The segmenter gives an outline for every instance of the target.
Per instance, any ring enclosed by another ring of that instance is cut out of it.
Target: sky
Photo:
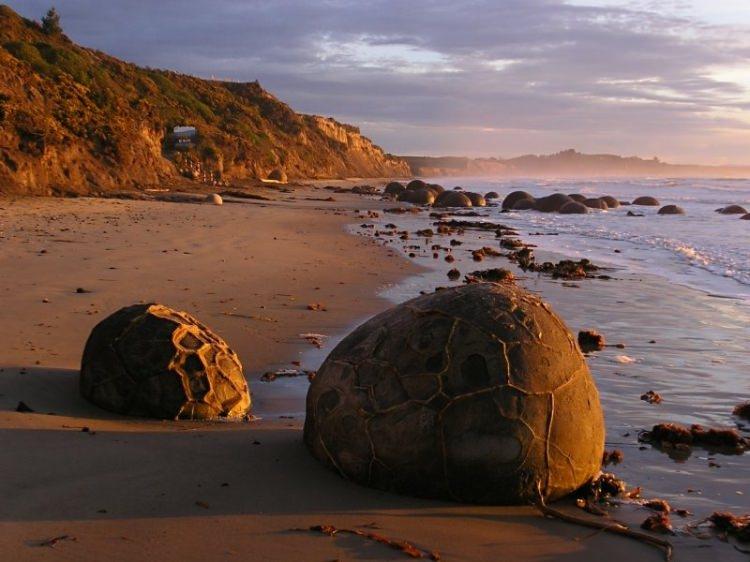
[[[422,155],[513,156],[530,153],[549,153],[572,147],[583,152],[658,157],[674,163],[750,164],[750,0],[158,0],[55,0],[66,33],[76,42],[142,65],[228,80],[257,81],[298,111],[329,116],[361,127],[363,132],[391,153]],[[38,20],[54,0],[4,0],[22,15]]]

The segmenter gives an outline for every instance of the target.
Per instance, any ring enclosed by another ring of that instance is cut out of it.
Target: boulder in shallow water
[[[604,444],[604,422],[597,389],[573,336],[560,319],[539,298],[511,283],[475,283],[434,292],[394,307],[358,327],[333,350],[310,385],[307,397],[304,441],[313,455],[329,468],[359,484],[402,494],[485,504],[527,504],[540,498],[555,501],[590,481],[600,470]]]
[[[741,220],[750,220],[750,213],[749,213],[740,217]]]
[[[601,210],[607,210],[608,206],[606,202],[601,198],[592,198],[584,200],[584,205],[589,208]]]
[[[568,195],[561,193],[556,193],[551,195],[536,199],[534,207],[535,210],[548,213],[553,212],[557,212],[566,204],[573,201]]]
[[[523,191],[513,191],[505,197],[502,203],[502,209],[509,210],[514,208],[515,203],[523,199],[528,199],[533,201],[535,199],[530,193]]]
[[[571,193],[573,194],[568,194],[568,198],[569,197],[575,201],[578,202],[582,203],[586,201],[587,197],[584,195],[577,193]]]
[[[650,196],[640,196],[632,201],[632,205],[649,206],[658,206],[660,205],[659,201],[655,198]]]
[[[718,212],[726,215],[733,214],[746,214],[749,212],[745,208],[739,205],[730,205],[716,210]]]
[[[434,193],[436,197],[445,191],[444,187],[438,184],[427,184],[426,188]]]
[[[409,190],[414,190],[423,189],[427,188],[427,183],[422,180],[416,179],[411,181],[406,185],[406,189]]]
[[[487,192],[484,196],[486,200],[497,199],[499,198],[499,194],[498,193],[494,191],[489,191],[491,192]]]
[[[384,195],[388,195],[394,197],[396,197],[405,190],[405,186],[399,182],[395,181],[387,184],[384,189]]]
[[[536,204],[536,200],[533,198],[524,198],[516,201],[513,206],[511,210],[533,210]]]
[[[477,207],[483,207],[487,205],[485,198],[481,194],[472,192],[465,192],[466,196],[471,200],[472,206]]]
[[[567,203],[560,209],[559,214],[584,214],[588,213],[588,207],[582,203],[576,201],[572,201]]]
[[[658,211],[658,215],[684,215],[685,213],[684,209],[676,205],[667,205],[662,207]]]
[[[397,200],[419,205],[431,205],[435,200],[435,194],[431,191],[427,189],[406,189],[405,191],[398,195]]]
[[[603,196],[599,198],[602,200],[607,204],[608,208],[614,209],[620,207],[620,203],[619,200],[612,196]]]
[[[456,191],[445,191],[436,198],[433,206],[438,208],[459,207],[472,207],[472,200],[464,193]]]

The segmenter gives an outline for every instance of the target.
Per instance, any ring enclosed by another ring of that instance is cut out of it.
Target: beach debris
[[[472,272],[466,276],[465,283],[471,283],[483,281],[492,282],[513,282],[515,278],[512,272],[503,268],[490,268],[492,269],[479,270]]]
[[[405,556],[416,559],[425,559],[437,561],[441,560],[440,554],[436,551],[422,549],[407,541],[398,539],[392,539],[377,533],[361,529],[356,529],[338,528],[331,525],[314,525],[309,527],[308,531],[320,533],[333,537],[338,534],[348,534],[353,535],[382,544],[396,550],[402,552]],[[293,529],[296,530],[305,530],[303,529]]]
[[[451,254],[447,254],[444,259],[448,263],[452,263],[455,261],[455,257]]]
[[[750,421],[750,401],[737,405],[733,410],[733,415]]]
[[[117,413],[165,419],[211,419],[221,417],[242,418],[251,408],[251,398],[240,360],[224,340],[191,315],[159,304],[136,304],[118,310],[94,327],[84,349],[80,373],[80,389],[83,396],[97,406]],[[143,380],[128,374],[135,372],[153,374],[147,380],[149,391],[144,391]]]
[[[85,289],[81,287],[79,287],[74,291],[78,294],[82,294],[91,293],[92,291]]]
[[[606,346],[605,337],[593,330],[583,330],[578,332],[578,342],[579,346],[583,352],[601,351]]]
[[[196,502],[195,500],[195,505],[204,509],[209,509],[210,507],[210,505],[206,502],[201,500],[197,500]]]
[[[674,423],[655,424],[650,431],[641,431],[638,437],[639,441],[648,443],[666,449],[675,449],[689,452],[691,446],[699,446],[711,450],[727,453],[741,454],[750,447],[750,440],[742,436],[735,428],[706,428],[695,423],[689,427]]]
[[[316,373],[315,371],[304,370],[300,369],[278,369],[280,370],[265,372],[260,378],[261,381],[266,382],[271,382],[281,377],[287,377],[292,378],[301,376],[306,377],[310,382],[315,377]]]
[[[614,357],[614,361],[621,364],[631,364],[636,362],[636,359],[632,357],[625,355],[618,355]]]
[[[640,504],[649,509],[667,514],[674,513],[682,517],[687,517],[692,513],[685,509],[674,509],[666,500],[655,498],[656,499],[644,500]]]
[[[299,337],[305,340],[309,343],[320,349],[324,344],[328,336],[322,334],[310,333],[304,333],[299,335]]]
[[[424,229],[416,231],[416,235],[420,237],[431,237],[435,234],[433,230],[428,228],[429,229]]]
[[[641,525],[641,528],[650,531],[665,534],[675,534],[669,516],[667,512],[658,512],[646,518]]]
[[[35,411],[24,402],[23,401],[19,401],[15,409],[16,412],[23,413],[32,413]]]
[[[621,463],[624,459],[624,455],[622,451],[618,449],[613,449],[615,450],[609,451],[605,450],[603,454],[602,465],[606,466],[610,464],[617,464]]]
[[[69,541],[74,542],[78,540],[75,536],[64,534],[47,539],[40,542],[37,546],[44,547],[55,548],[58,543],[65,541]]]
[[[461,273],[458,269],[454,268],[450,270],[449,270],[447,274],[448,278],[451,280],[456,280],[460,278],[461,274]]]
[[[660,404],[663,400],[661,396],[653,390],[649,390],[640,397],[640,399],[650,404]]]
[[[245,191],[236,189],[238,190],[225,190],[220,192],[220,196],[254,200],[271,201],[274,199],[256,193],[252,193]],[[328,198],[331,200],[333,198]]]
[[[307,305],[307,310],[312,311],[327,311],[327,308],[323,304],[315,302],[316,303],[311,303]]]
[[[750,514],[736,515],[730,512],[715,512],[707,519],[717,531],[721,533],[725,536],[731,536],[743,542],[750,542]]]

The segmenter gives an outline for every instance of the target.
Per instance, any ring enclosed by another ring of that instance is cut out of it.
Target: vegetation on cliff
[[[264,90],[257,82],[239,83],[205,80],[172,72],[139,67],[97,51],[77,46],[63,34],[58,15],[52,10],[39,23],[21,17],[7,6],[0,6],[0,193],[86,193],[154,185],[169,181],[182,173],[211,181],[250,177],[265,178],[274,170],[281,170],[291,178],[321,178],[355,176],[390,176],[409,175],[407,163],[386,153],[360,134],[358,129],[326,118],[299,114]],[[170,133],[175,126],[195,126],[198,135],[186,148],[175,151]]]

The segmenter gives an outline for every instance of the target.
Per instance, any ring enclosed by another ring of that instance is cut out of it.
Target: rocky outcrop
[[[77,46],[62,34],[45,34],[39,24],[16,15],[8,6],[0,6],[0,193],[47,195],[72,193],[87,194],[117,189],[135,189],[166,183],[183,175],[218,184],[240,178],[266,178],[273,170],[280,170],[291,179],[392,176],[410,175],[406,162],[385,152],[360,133],[358,129],[327,118],[298,114],[256,83],[234,83],[210,81],[166,71],[141,68],[93,50]],[[183,146],[176,146],[170,132],[180,124],[195,127],[198,135]]]

